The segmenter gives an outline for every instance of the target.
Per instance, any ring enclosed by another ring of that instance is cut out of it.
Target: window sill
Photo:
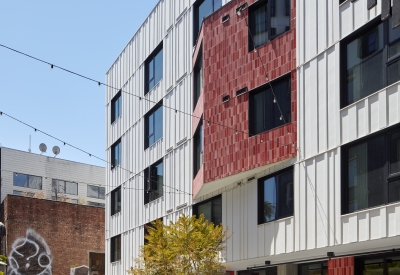
[[[120,120],[122,115],[118,116],[112,123],[111,121],[111,126],[113,126],[117,123],[116,122]]]
[[[113,214],[109,217],[113,217],[114,218],[121,214],[121,211],[118,212]]]
[[[264,131],[253,135],[250,135],[250,132],[249,134],[249,138],[255,137],[259,135],[264,134],[270,131],[275,130],[281,127],[287,126],[289,124],[293,122],[291,121],[287,122],[285,122],[287,123],[279,126],[277,126],[275,127]]]
[[[259,46],[253,47],[253,48],[251,51],[249,47],[249,53],[254,52],[252,51],[257,50],[262,47],[270,43],[276,39],[279,38],[284,35],[292,31],[294,29],[290,29],[276,36],[262,44],[258,45]],[[348,0],[346,1],[351,1],[349,0]]]
[[[162,77],[151,89],[146,92],[145,92],[144,96],[148,95],[149,93],[157,89],[163,79]]]
[[[342,218],[349,217],[353,215],[356,215],[364,213],[371,211],[378,210],[386,208],[393,206],[400,206],[400,201],[396,201],[398,202],[394,202],[381,205],[369,208],[361,209],[360,210],[349,213],[343,214],[341,216]]]
[[[119,260],[111,262],[112,265],[121,264],[121,260]]]
[[[144,207],[151,207],[151,204],[155,203],[164,198],[164,196],[162,196],[160,197],[145,204],[144,203]]]
[[[23,190],[21,190],[22,191],[26,189],[33,190],[44,190],[42,189],[44,188],[40,189],[29,187],[21,186],[17,185],[13,185],[14,187],[23,188]],[[19,190],[17,190],[19,191],[21,191]]]
[[[278,219],[263,223],[257,225],[257,226],[261,226],[272,223],[277,222],[281,222],[287,220],[293,219],[294,216],[292,215],[290,216],[289,216]]]
[[[157,144],[163,140],[163,137],[160,138],[154,142],[154,143],[150,145],[146,148],[144,149],[145,151],[151,148],[154,148]]]

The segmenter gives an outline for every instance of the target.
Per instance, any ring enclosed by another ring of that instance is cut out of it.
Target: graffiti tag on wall
[[[43,238],[32,229],[27,229],[25,237],[16,239],[12,245],[12,249],[8,256],[9,265],[8,268],[8,274],[11,275],[33,274],[38,275],[52,275],[52,271],[51,266],[52,261],[51,252],[47,244]]]

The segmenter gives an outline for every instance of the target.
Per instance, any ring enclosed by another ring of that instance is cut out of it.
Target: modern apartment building
[[[156,219],[162,219],[167,223],[182,214],[205,214],[206,218],[229,228],[232,235],[223,254],[228,274],[386,274],[400,273],[400,186],[397,168],[400,113],[398,82],[400,78],[398,66],[400,38],[400,0],[333,0],[183,1],[160,1],[107,73],[107,83],[122,90],[107,89],[107,143],[108,157],[115,165],[106,168],[107,184],[113,186],[106,193],[106,254],[106,268],[110,274],[122,274],[130,267],[144,242],[144,225]]]

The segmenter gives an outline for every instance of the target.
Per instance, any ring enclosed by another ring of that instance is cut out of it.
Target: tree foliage
[[[148,227],[148,233],[145,237],[148,243],[141,247],[141,252],[138,259],[136,259],[136,266],[131,268],[128,273],[134,275],[164,275],[168,274],[181,275],[214,275],[225,274],[225,268],[221,261],[220,254],[225,248],[227,237],[227,230],[223,229],[222,225],[215,225],[205,220],[203,214],[198,218],[195,216],[190,217],[182,215],[176,223],[171,223],[165,226],[162,221],[157,220]]]

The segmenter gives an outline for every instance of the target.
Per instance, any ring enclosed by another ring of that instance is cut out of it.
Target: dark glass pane
[[[112,190],[111,197],[111,214],[113,215],[121,211],[121,189],[119,186],[119,188],[113,191]]]
[[[194,77],[194,109],[196,105],[202,91],[203,87],[202,76],[203,72],[202,65],[202,58],[200,55],[199,59],[200,59],[198,63],[195,68]]]
[[[213,200],[212,201],[212,222],[216,225],[220,225],[222,222],[222,197],[218,197]]]
[[[390,257],[386,259],[387,263],[388,273],[388,275],[399,275],[400,273],[400,257],[396,256],[392,257]]]
[[[99,187],[95,186],[88,185],[87,188],[87,196],[90,197],[98,198],[98,188]]]
[[[147,67],[147,75],[148,89],[147,91],[151,90],[154,86],[155,85],[154,78],[154,59],[151,59],[148,64]]]
[[[213,1],[211,0],[206,0],[201,4],[199,5],[196,11],[198,14],[195,16],[198,18],[197,27],[197,31],[195,36],[197,37],[201,27],[202,22],[204,17],[206,17],[212,13],[213,11]]]
[[[400,80],[400,61],[396,61],[396,62],[389,65],[387,69],[388,69],[388,85],[390,85]]]
[[[391,174],[400,172],[400,131],[391,135],[390,152],[390,172]]]
[[[290,29],[290,2],[286,1],[278,0],[280,1],[273,0],[270,5],[271,7],[271,30],[275,28],[275,32],[273,35],[271,32],[271,36],[275,35],[276,36],[281,34],[285,32]],[[289,8],[289,12],[288,14],[288,10]]]
[[[101,199],[105,199],[105,188],[103,187],[99,187],[99,198]]]
[[[161,107],[155,111],[154,118],[154,142],[162,138],[163,136],[163,108]]]
[[[389,203],[400,201],[400,180],[395,180],[397,181],[390,181],[388,184],[388,185],[389,191],[388,189],[389,197]]]
[[[29,176],[28,181],[29,179],[29,188],[38,189],[42,189],[42,178],[40,177],[33,176]]]
[[[277,190],[276,189],[276,179],[277,178],[273,177],[264,181],[264,194],[263,207],[262,211],[263,211],[264,222],[268,222],[276,219],[277,198],[276,197]]]
[[[156,199],[162,196],[163,196],[163,164],[161,161],[161,163],[155,166],[155,175],[156,185],[156,189],[154,192],[154,199]]]
[[[265,4],[253,11],[250,16],[250,26],[251,34],[253,37],[254,42],[254,46],[257,47],[267,42],[269,38],[268,37],[268,30],[267,9],[267,4]]]
[[[155,142],[154,127],[154,113],[153,113],[148,116],[147,121],[148,126],[147,127],[148,131],[147,135],[148,139],[148,146],[150,146]]]
[[[383,88],[384,83],[384,79],[383,75],[384,71],[383,54],[383,24],[381,24],[351,42],[347,46],[347,104],[352,103],[373,93]]]
[[[65,193],[65,182],[60,180],[57,181],[58,185],[57,183],[58,192],[61,193]]]
[[[211,213],[212,202],[210,201],[208,202],[199,204],[197,210],[199,217],[202,214],[204,214],[204,218],[209,221],[212,222],[212,211]]]
[[[163,50],[161,49],[159,53],[155,56],[154,67],[154,85],[158,83],[163,77]]]
[[[266,102],[265,95],[265,91],[261,91],[261,92],[254,93],[250,95],[250,103],[251,121],[251,130],[250,135],[255,135],[264,132],[266,128],[265,126],[266,112],[266,108],[265,106]]]
[[[389,18],[389,58],[394,56],[400,53],[400,29],[398,28],[392,28],[392,18]]]
[[[293,215],[293,180],[293,173],[292,171],[288,171],[288,172],[281,174],[276,177],[276,179],[278,183],[278,197],[279,195],[278,203],[277,207],[278,207],[277,211],[279,215],[279,218],[285,217]]]
[[[16,173],[14,173],[14,184],[15,186],[28,187],[28,175]]]
[[[194,159],[194,171],[193,175],[195,178],[199,170],[203,163],[202,159],[203,155],[203,125],[201,124],[195,134],[194,139],[194,155],[193,153]]]
[[[66,193],[74,195],[78,195],[78,185],[77,183],[67,182],[66,183]]]
[[[370,260],[364,260],[364,262],[363,275],[384,275],[384,266],[383,259],[372,259]]]

